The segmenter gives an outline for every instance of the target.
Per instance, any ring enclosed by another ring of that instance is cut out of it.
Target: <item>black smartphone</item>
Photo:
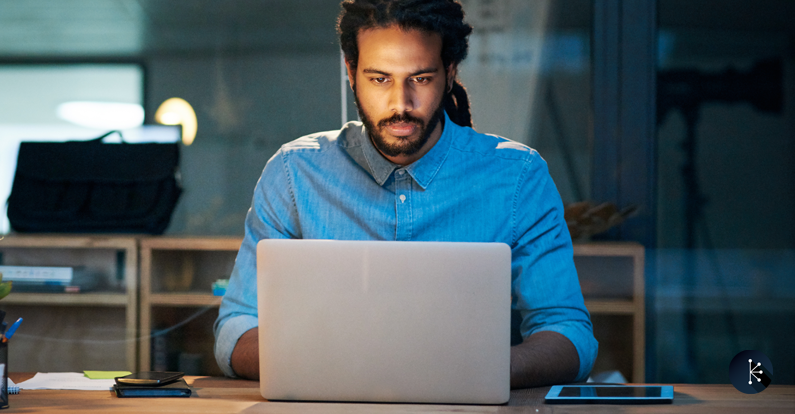
[[[175,381],[183,377],[184,373],[180,372],[152,371],[146,371],[142,372],[137,372],[126,376],[114,378],[116,383],[122,385],[138,385],[155,386],[164,385]]]

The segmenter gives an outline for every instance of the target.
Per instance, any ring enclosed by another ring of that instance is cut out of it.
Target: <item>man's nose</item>
[[[399,114],[412,111],[414,108],[414,102],[413,91],[411,87],[405,83],[397,83],[391,88],[390,99],[390,109],[394,112]]]

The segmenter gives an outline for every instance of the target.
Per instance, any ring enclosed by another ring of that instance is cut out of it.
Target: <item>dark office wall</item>
[[[180,97],[192,104],[197,114],[198,132],[194,144],[182,148],[181,168],[184,192],[166,234],[242,235],[244,215],[249,207],[254,187],[267,160],[285,143],[306,134],[340,128],[339,50],[332,44],[328,52],[298,53],[279,52],[273,53],[230,55],[155,56],[147,59],[147,116],[152,117],[158,105],[168,98]]]

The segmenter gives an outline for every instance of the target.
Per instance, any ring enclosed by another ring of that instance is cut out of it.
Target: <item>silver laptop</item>
[[[257,249],[259,330],[261,393],[268,400],[349,401],[431,403],[500,404],[508,402],[510,390],[510,248],[502,243],[394,242],[380,241],[262,240]]]

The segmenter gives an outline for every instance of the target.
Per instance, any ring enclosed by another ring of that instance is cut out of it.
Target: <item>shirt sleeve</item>
[[[558,192],[549,174],[546,163],[534,150],[528,159],[518,183],[513,203],[512,286],[512,308],[522,315],[520,330],[523,339],[538,331],[552,331],[560,333],[570,340],[578,352],[580,365],[576,381],[585,381],[592,369],[599,345],[594,337],[589,313],[585,307],[573,258],[573,247],[564,216],[564,209]]]
[[[251,206],[246,216],[244,238],[237,256],[228,287],[219,309],[219,315],[214,325],[216,361],[225,375],[232,377],[236,376],[231,367],[231,355],[241,335],[251,329],[258,326],[256,259],[256,247],[259,240],[271,238],[299,238],[295,204],[283,152],[279,151],[268,161],[256,186]]]

